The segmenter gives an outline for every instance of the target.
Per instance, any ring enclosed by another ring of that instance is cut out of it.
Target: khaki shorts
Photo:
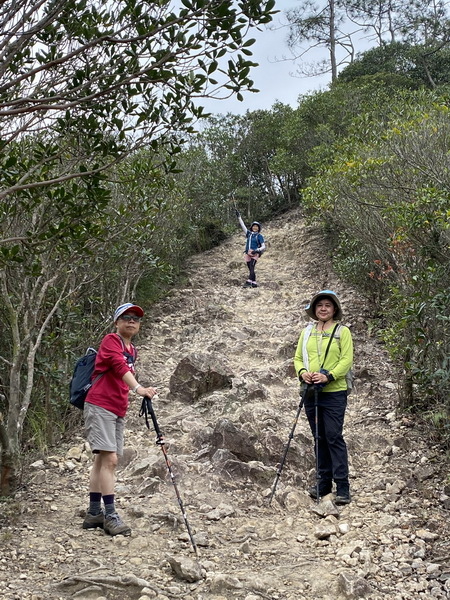
[[[101,451],[114,452],[120,456],[123,454],[124,432],[124,419],[105,409],[93,404],[86,402],[84,408],[84,423],[85,435],[93,453],[98,453]]]

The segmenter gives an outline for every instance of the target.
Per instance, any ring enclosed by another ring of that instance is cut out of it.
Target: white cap
[[[143,309],[139,306],[132,303],[125,303],[117,308],[114,314],[114,318],[113,319],[115,323],[119,317],[123,314],[130,311],[134,311],[139,317],[143,317],[144,313]]]

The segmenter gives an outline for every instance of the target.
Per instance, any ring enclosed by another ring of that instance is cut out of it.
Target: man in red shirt
[[[114,315],[115,333],[107,334],[101,342],[96,359],[92,379],[93,383],[86,398],[84,412],[86,438],[95,456],[90,478],[90,503],[83,525],[84,530],[99,527],[111,535],[131,535],[131,529],[122,520],[116,511],[114,500],[115,473],[118,457],[123,454],[123,442],[124,420],[128,407],[130,390],[142,396],[152,397],[158,392],[155,388],[142,386],[136,381],[134,364],[136,359],[136,350],[131,340],[139,332],[141,319],[144,315],[143,309],[132,303],[125,303],[117,308]],[[104,510],[100,507],[103,498]]]

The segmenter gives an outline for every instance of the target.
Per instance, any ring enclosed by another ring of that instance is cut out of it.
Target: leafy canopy
[[[244,89],[254,89],[249,70],[256,64],[250,60],[253,39],[247,39],[251,27],[271,22],[274,0],[250,0],[239,2],[231,0],[183,0],[177,8],[169,1],[113,0],[109,1],[59,0],[31,5],[27,0],[11,0],[3,4],[0,14],[0,26],[3,33],[0,42],[0,145],[4,177],[0,182],[0,199],[12,193],[98,172],[144,142],[156,150],[161,142],[173,148],[178,145],[180,132],[192,130],[192,119],[203,115],[203,109],[193,102],[197,97],[239,94]],[[8,155],[10,146],[30,135],[39,137],[42,147],[31,154],[29,168],[16,174],[17,157]],[[49,166],[58,161],[58,173],[52,173]]]

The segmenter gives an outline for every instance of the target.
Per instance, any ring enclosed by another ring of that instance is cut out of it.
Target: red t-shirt
[[[129,348],[125,347],[123,342],[117,333],[106,334],[101,343],[96,358],[94,371],[92,377],[93,382],[99,374],[103,374],[94,384],[89,391],[86,398],[86,402],[99,406],[115,414],[120,417],[124,417],[127,411],[129,402],[129,386],[123,381],[122,377],[129,371],[135,374],[134,363],[136,356],[136,350],[132,344]]]

